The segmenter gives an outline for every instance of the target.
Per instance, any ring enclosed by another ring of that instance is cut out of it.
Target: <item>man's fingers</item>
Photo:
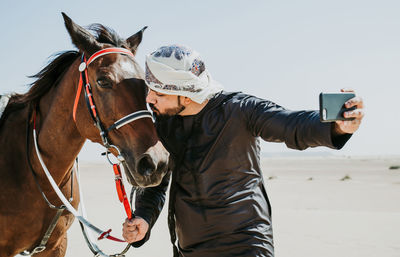
[[[133,232],[138,230],[137,227],[130,227],[125,229],[127,230],[125,231],[129,232]]]
[[[136,241],[140,241],[141,240],[145,237],[146,233],[144,230],[138,230],[138,233],[136,237]]]
[[[124,227],[123,230],[123,236],[125,240],[129,243],[135,242],[139,240],[137,239],[140,232],[136,229],[133,229],[129,228],[129,229]]]
[[[129,232],[133,232],[133,231],[137,230],[137,226],[127,226],[125,222],[123,225],[123,231]]]
[[[354,90],[350,88],[343,88],[339,91],[344,92],[354,92]]]
[[[345,106],[346,108],[350,108],[354,106],[358,106],[356,107],[362,109],[364,106],[363,101],[361,97],[356,96],[356,97],[353,98],[347,101],[346,100]]]
[[[142,222],[140,219],[134,219],[132,222],[133,225],[136,226],[140,226]]]
[[[123,236],[126,241],[130,243],[136,242],[142,240],[145,236],[149,228],[149,226],[147,222],[143,219],[139,217],[134,218],[136,219],[130,220],[126,219],[124,223],[123,222],[123,227],[122,232],[123,230]]]
[[[365,107],[364,106],[363,101],[361,97],[356,96],[356,97],[353,98],[349,100],[345,103],[345,107],[348,108],[352,108],[350,107],[356,106],[361,109]],[[355,92],[353,89],[349,88],[343,88],[339,91],[344,92],[356,93]]]
[[[142,230],[136,229],[133,230],[129,229],[123,229],[123,236],[126,241],[131,243],[134,242],[139,241],[143,239],[146,233]]]
[[[126,219],[124,223],[123,222],[123,226],[132,227],[136,227],[137,224],[135,224],[135,220],[132,220]]]
[[[364,117],[364,113],[363,110],[359,109],[355,109],[357,110],[348,111],[344,112],[343,115],[345,118],[349,118],[362,119]]]

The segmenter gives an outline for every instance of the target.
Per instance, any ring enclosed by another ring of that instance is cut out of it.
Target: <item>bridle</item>
[[[133,54],[130,50],[123,48],[107,48],[95,52],[87,61],[84,53],[82,54],[81,61],[79,68],[80,75],[77,93],[75,98],[73,110],[73,119],[76,124],[76,112],[81,92],[84,84],[84,94],[87,107],[94,124],[98,128],[104,147],[107,147],[106,155],[107,159],[113,167],[118,197],[121,203],[123,203],[128,219],[131,219],[133,215],[131,211],[131,207],[122,181],[122,177],[119,163],[113,163],[109,157],[110,152],[108,150],[112,148],[116,150],[118,154],[117,158],[120,163],[125,162],[125,160],[118,147],[112,144],[107,134],[112,130],[121,128],[121,127],[139,119],[146,118],[152,119],[152,114],[147,110],[140,110],[127,115],[118,120],[106,129],[100,119],[93,97],[92,88],[89,81],[88,72],[88,67],[93,61],[102,56],[109,54],[122,54],[134,58]],[[104,237],[104,235],[100,235],[100,239]]]
[[[110,140],[108,137],[108,133],[114,129],[118,129],[127,124],[136,120],[144,118],[152,118],[151,112],[147,110],[140,110],[127,115],[117,121],[106,129],[101,121],[94,101],[92,92],[92,88],[89,82],[88,71],[88,66],[95,60],[100,57],[104,55],[116,53],[125,55],[130,56],[134,59],[134,56],[130,50],[123,48],[107,48],[95,52],[87,61],[84,54],[82,54],[81,61],[79,66],[80,76],[77,93],[75,98],[73,110],[73,118],[76,124],[76,113],[79,100],[83,85],[85,86],[84,92],[86,104],[88,108],[91,117],[95,125],[98,129],[104,146],[108,149],[113,148],[118,152],[118,159],[121,163],[125,161],[118,147],[114,145],[112,145]],[[113,164],[110,160],[108,156],[108,150],[107,153],[107,158],[111,164]]]
[[[81,61],[79,68],[80,76],[77,93],[75,98],[73,110],[73,119],[76,124],[76,113],[79,100],[83,85],[85,86],[84,92],[86,104],[90,115],[95,125],[98,128],[104,147],[108,148],[105,154],[109,162],[113,167],[117,191],[120,202],[123,203],[126,213],[130,220],[132,217],[131,208],[122,182],[122,178],[119,163],[113,163],[109,157],[110,152],[109,149],[114,149],[118,152],[117,158],[120,163],[125,162],[125,160],[117,146],[113,145],[108,137],[108,133],[114,129],[118,129],[127,124],[142,118],[152,118],[152,114],[147,110],[140,110],[127,115],[118,120],[106,129],[101,121],[93,98],[92,89],[89,81],[88,72],[88,67],[93,61],[102,56],[109,54],[122,54],[134,58],[134,56],[130,50],[123,48],[107,48],[95,52],[87,61],[84,54],[82,54]]]
[[[107,48],[96,52],[86,61],[84,53],[81,58],[81,62],[79,66],[80,76],[77,93],[75,99],[73,109],[73,119],[76,125],[76,112],[82,89],[84,84],[85,100],[91,117],[99,131],[103,144],[107,148],[106,155],[108,160],[113,167],[118,197],[123,204],[128,217],[130,220],[133,216],[126,192],[122,182],[122,177],[120,167],[120,163],[126,162],[117,146],[113,145],[108,137],[108,133],[114,129],[118,129],[127,124],[139,119],[146,118],[152,118],[152,114],[147,110],[140,110],[127,115],[113,123],[113,124],[105,130],[98,114],[94,101],[88,75],[88,66],[96,59],[103,55],[116,53],[130,56],[134,59],[134,55],[129,50],[122,48]],[[119,242],[126,242],[110,235],[111,229],[104,231],[95,226],[86,219],[86,215],[79,212],[71,205],[72,197],[68,201],[65,197],[52,177],[41,157],[37,142],[36,125],[36,111],[34,108],[33,115],[33,140],[36,153],[43,170],[55,192],[63,203],[60,207],[56,207],[49,202],[43,192],[37,180],[36,175],[30,162],[30,169],[34,177],[39,190],[50,207],[58,209],[57,215],[55,216],[39,246],[34,248],[33,252],[25,251],[21,253],[24,255],[29,255],[45,251],[47,242],[53,231],[56,224],[64,209],[66,209],[78,219],[82,228],[84,226],[95,232],[99,235],[98,240],[105,238]],[[87,243],[91,251],[97,256],[123,256],[128,251],[130,244],[119,254],[113,255],[107,255],[102,252],[95,243],[91,242],[86,234],[85,230],[82,229]],[[111,148],[115,149],[118,154],[117,158],[119,163],[113,163],[108,156]],[[27,150],[28,161],[29,161],[29,155]],[[29,142],[29,136],[26,141]],[[29,144],[27,142],[27,149]]]

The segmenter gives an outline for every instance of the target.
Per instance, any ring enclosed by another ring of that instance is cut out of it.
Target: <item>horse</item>
[[[126,177],[132,186],[145,187],[158,185],[167,171],[169,154],[159,141],[152,119],[147,116],[139,119],[131,119],[118,126],[116,122],[133,113],[148,112],[145,99],[147,92],[143,71],[134,58],[145,28],[126,39],[122,39],[112,30],[100,24],[93,24],[91,28],[95,34],[77,24],[62,12],[65,26],[73,43],[79,51],[66,51],[55,56],[49,64],[34,76],[35,80],[26,94],[13,94],[0,120],[0,189],[0,256],[5,257],[14,256],[25,251],[31,251],[40,243],[57,212],[49,207],[43,197],[42,192],[52,204],[60,206],[61,202],[50,185],[35,151],[32,133],[33,126],[37,132],[37,142],[40,155],[58,186],[66,197],[72,196],[72,205],[75,209],[79,203],[78,187],[76,177],[70,172],[77,156],[87,139],[106,146],[113,155],[123,157]],[[63,210],[44,249],[34,255],[38,257],[60,257],[65,256],[67,241],[67,231],[75,218],[68,212]],[[91,91],[85,95],[79,92],[82,69],[87,73],[86,84]],[[82,64],[87,58],[100,51],[117,48],[117,53],[98,54],[90,65]]]

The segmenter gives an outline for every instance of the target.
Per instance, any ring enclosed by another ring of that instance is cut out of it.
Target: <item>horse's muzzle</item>
[[[159,185],[167,172],[169,156],[169,154],[159,141],[157,144],[151,147],[144,153],[136,158],[137,159],[136,164],[134,168],[128,165],[125,165],[126,173],[128,180],[128,182],[135,186],[144,187],[150,187]]]

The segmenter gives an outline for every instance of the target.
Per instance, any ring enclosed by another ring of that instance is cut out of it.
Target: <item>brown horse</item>
[[[48,206],[39,191],[30,168],[30,163],[41,188],[49,201],[58,206],[61,202],[50,185],[39,162],[32,137],[33,116],[36,116],[35,123],[41,156],[56,182],[66,197],[73,195],[72,205],[76,208],[79,202],[78,187],[74,176],[71,180],[71,168],[86,139],[102,144],[103,142],[88,110],[83,92],[77,100],[76,122],[73,118],[73,108],[77,92],[80,75],[78,68],[83,53],[88,59],[93,53],[106,48],[115,47],[128,49],[134,54],[141,41],[143,30],[123,41],[114,32],[99,24],[94,25],[95,36],[73,22],[70,18],[63,14],[66,27],[73,43],[80,50],[65,52],[59,55],[35,76],[37,79],[26,94],[14,94],[0,119],[0,189],[0,257],[13,256],[24,251],[31,251],[40,243],[56,212]],[[115,53],[99,56],[87,67],[88,81],[91,85],[93,100],[97,109],[97,115],[103,127],[108,128],[123,117],[140,110],[146,110],[146,86],[143,80],[143,72],[132,56]],[[166,171],[168,154],[159,141],[151,118],[142,118],[107,133],[108,142],[117,147],[125,160],[126,175],[130,183],[136,186],[146,187],[159,184]],[[75,218],[64,210],[43,252],[34,255],[38,257],[60,257],[65,255],[67,240],[66,232]],[[114,148],[110,150],[114,155],[118,154]],[[74,186],[71,191],[71,184],[74,179]]]

